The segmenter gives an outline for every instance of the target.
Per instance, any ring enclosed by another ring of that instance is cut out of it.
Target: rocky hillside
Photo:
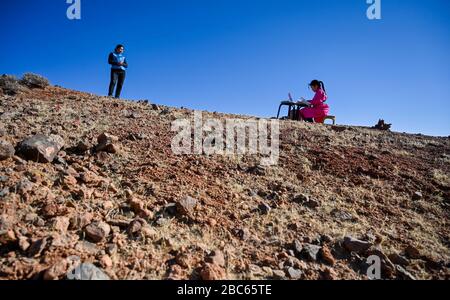
[[[65,279],[77,266],[92,278],[137,279],[367,279],[367,258],[372,255],[380,256],[383,278],[402,279],[449,279],[449,236],[450,139],[396,133],[363,128],[282,121],[280,160],[277,166],[262,167],[257,156],[216,156],[174,155],[171,149],[171,122],[179,117],[191,118],[193,112],[187,109],[176,109],[148,103],[117,100],[51,86],[18,82],[19,89],[4,88],[0,100],[0,279]],[[205,112],[205,116],[224,119],[232,116]]]

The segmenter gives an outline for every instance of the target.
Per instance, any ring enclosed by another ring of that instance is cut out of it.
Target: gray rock
[[[302,272],[299,270],[292,267],[290,267],[287,269],[287,273],[291,279],[296,280],[300,279],[302,275]]]
[[[98,268],[94,265],[90,263],[85,263],[81,264],[75,268],[68,272],[67,277],[68,280],[79,280],[83,281],[94,280],[110,280],[109,276],[105,274],[102,270]]]
[[[62,138],[54,135],[50,137],[43,135],[39,134],[25,140],[21,142],[18,148],[18,152],[23,158],[37,162],[48,163],[52,162],[58,153],[61,149],[63,144]]]
[[[106,247],[106,253],[110,255],[115,255],[117,252],[118,248],[116,244],[108,244]]]
[[[1,190],[0,191],[0,198],[3,198],[7,196],[8,194],[9,196],[9,188],[5,188]]]
[[[293,245],[293,249],[295,252],[295,254],[300,255],[303,249],[303,247],[302,243],[298,240],[296,240],[298,239],[294,240]]]
[[[49,140],[53,142],[59,149],[61,149],[65,146],[65,142],[63,138],[62,137],[58,135],[53,134],[49,136]]]
[[[302,253],[301,251],[302,256],[311,261],[316,261],[321,248],[320,246],[309,244],[304,244],[303,246]]]
[[[345,236],[343,244],[344,248],[351,252],[362,253],[368,250],[372,245],[372,243],[364,241],[359,240],[349,236]]]
[[[96,255],[100,250],[97,246],[96,244],[91,243],[87,241],[79,241],[75,246],[75,250],[86,254]]]
[[[8,159],[13,157],[15,153],[15,149],[14,148],[9,142],[2,140],[0,140],[0,161]]]
[[[189,215],[194,212],[196,205],[197,207],[198,201],[198,200],[188,196],[183,199],[179,200],[176,204],[176,208],[178,213],[182,215]]]
[[[34,186],[34,185],[31,181],[26,178],[24,178],[19,182],[17,183],[16,188],[17,192],[22,195],[23,195],[33,190]]]
[[[285,279],[286,279],[286,273],[284,271],[280,270],[273,270],[273,278],[276,279],[280,280]]]

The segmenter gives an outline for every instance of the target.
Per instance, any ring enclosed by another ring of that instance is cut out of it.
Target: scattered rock
[[[320,202],[311,198],[307,195],[303,194],[299,194],[294,198],[294,202],[296,202],[304,206],[309,208],[314,209],[320,206]]]
[[[321,250],[321,246],[314,245],[310,244],[303,244],[303,248],[301,252],[302,257],[306,258],[308,260],[312,261],[316,261],[318,257],[319,251]]]
[[[334,266],[336,262],[336,260],[332,254],[330,249],[326,246],[323,246],[320,251],[320,256],[323,261],[329,265]]]
[[[273,275],[274,279],[281,280],[285,279],[286,277],[286,273],[284,271],[280,270],[273,270]]]
[[[98,268],[94,265],[89,263],[83,263],[70,271],[67,275],[67,279],[70,280],[80,280],[84,281],[91,280],[110,280],[110,279],[102,270]]]
[[[412,200],[417,201],[423,199],[423,194],[421,192],[417,191],[413,194],[412,199]]]
[[[362,241],[349,236],[346,236],[344,239],[343,245],[347,250],[351,252],[362,253],[368,250],[372,245],[370,242]]]
[[[208,281],[217,280],[225,280],[226,278],[226,274],[225,270],[221,266],[214,264],[209,263],[205,263],[203,267],[200,272],[200,276],[202,280]]]
[[[42,208],[41,213],[43,217],[48,218],[53,218],[58,216],[62,216],[66,214],[67,212],[67,207],[61,206],[56,203],[52,202],[49,202]]]
[[[301,255],[302,251],[303,251],[303,247],[302,243],[298,240],[296,240],[298,239],[294,240],[292,247],[295,252],[296,255]]]
[[[118,152],[119,148],[117,144],[119,140],[119,138],[110,134],[106,133],[102,133],[102,134],[98,136],[97,141],[98,141],[98,145],[96,147],[96,151],[101,152],[105,152],[114,154]]]
[[[28,255],[31,257],[39,257],[46,248],[48,243],[47,238],[43,238],[35,241],[32,243],[28,250]]]
[[[96,255],[100,250],[97,246],[97,245],[87,241],[79,241],[75,246],[75,250],[80,252],[92,255]]]
[[[144,220],[140,218],[138,218],[134,220],[129,224],[127,231],[129,235],[135,235],[141,232],[142,228],[146,226],[147,226],[147,222]]]
[[[118,248],[116,244],[108,244],[106,247],[106,253],[110,255],[115,255],[117,252]]]
[[[128,202],[131,208],[136,214],[142,218],[149,218],[153,215],[151,211],[146,208],[146,204],[141,200],[137,198],[133,197],[129,198]]]
[[[267,204],[263,202],[264,203],[262,203],[258,206],[258,210],[259,210],[261,214],[265,215],[269,214],[272,208]]]
[[[332,216],[337,219],[343,222],[352,222],[356,220],[356,218],[350,213],[346,211],[335,209],[331,212],[331,214]]]
[[[108,255],[104,255],[100,258],[100,262],[102,266],[103,267],[107,269],[112,267],[113,266],[113,262],[110,256]]]
[[[293,267],[289,267],[287,270],[287,273],[290,279],[294,280],[298,280],[300,279],[302,275],[302,271],[294,268]]]
[[[29,243],[27,238],[25,237],[20,237],[18,243],[20,249],[25,252],[26,251],[29,249],[30,245],[30,243]]]
[[[86,142],[80,141],[74,149],[76,153],[82,154],[87,152],[91,148],[90,144]]]
[[[264,276],[265,274],[265,273],[261,267],[257,265],[253,264],[249,264],[248,267],[248,271],[251,278]]]
[[[93,214],[91,213],[82,213],[84,214],[79,214],[72,216],[72,218],[70,220],[70,229],[74,229],[77,230],[82,229],[91,223],[93,218]]]
[[[13,157],[15,153],[15,149],[14,148],[9,142],[2,140],[0,140],[0,161],[8,159]]]
[[[321,272],[323,280],[329,280],[329,281],[333,280],[337,280],[338,278],[337,274],[336,273],[333,269],[329,268],[326,268]]]
[[[16,241],[16,236],[13,230],[0,230],[0,245],[5,245]]]
[[[18,153],[25,159],[37,162],[46,163],[51,163],[61,149],[63,144],[64,144],[61,137],[57,136],[48,137],[44,135],[38,134],[27,139],[21,142],[18,147]]]
[[[43,277],[44,280],[58,280],[63,278],[66,274],[68,267],[68,263],[66,259],[61,259],[44,272]]]
[[[26,178],[25,178],[18,182],[18,183],[16,187],[17,192],[22,195],[24,195],[33,190],[34,186],[34,185],[31,181]]]
[[[225,259],[223,253],[219,250],[215,250],[207,257],[205,261],[209,263],[217,265],[221,267],[225,267]]]
[[[176,207],[177,211],[180,215],[184,215],[191,216],[194,211],[198,203],[198,200],[188,196],[180,200],[176,203]]]
[[[54,221],[53,228],[58,231],[63,233],[67,231],[69,227],[70,223],[70,219],[67,217],[56,217]]]
[[[321,244],[325,244],[330,243],[334,240],[333,239],[331,236],[324,234],[323,233],[320,237],[320,240]]]
[[[103,182],[103,178],[102,178],[91,171],[87,171],[80,174],[80,179],[83,183],[92,185],[96,186]]]
[[[240,239],[244,241],[249,239],[251,234],[250,235],[250,231],[246,228],[237,228],[233,229],[233,234]]]
[[[9,188],[5,188],[1,190],[0,191],[0,198],[3,198],[10,194]]]
[[[107,223],[103,222],[95,222],[88,225],[85,229],[85,233],[89,240],[95,243],[98,243],[102,241],[109,235],[110,231],[110,227]]]

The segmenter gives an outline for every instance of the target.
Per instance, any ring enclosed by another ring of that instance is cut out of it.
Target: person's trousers
[[[121,70],[111,69],[111,76],[108,96],[113,96],[114,90],[115,86],[116,87],[115,96],[116,98],[120,98],[121,93],[124,81],[125,81],[126,73],[124,70]]]

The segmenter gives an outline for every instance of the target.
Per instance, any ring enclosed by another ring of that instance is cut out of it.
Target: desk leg
[[[280,113],[282,106],[283,105],[280,105],[278,110],[277,119],[279,119]]]

